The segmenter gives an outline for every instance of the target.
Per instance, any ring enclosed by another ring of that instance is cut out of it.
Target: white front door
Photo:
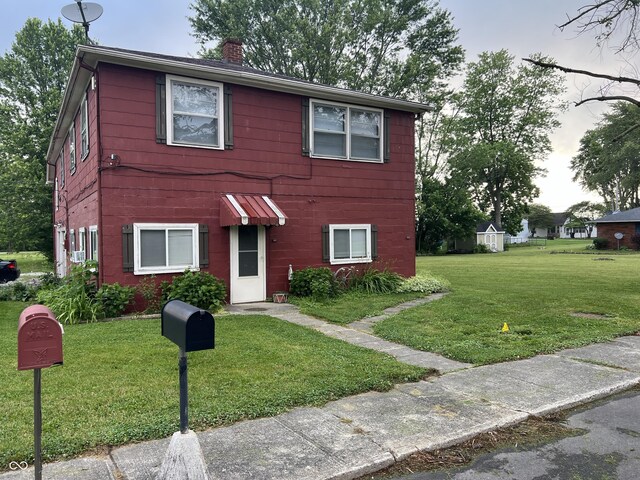
[[[231,226],[230,231],[231,270],[230,303],[242,303],[264,301],[266,297],[265,250],[265,226],[248,225],[246,226]]]
[[[67,251],[65,247],[66,232],[66,228],[57,227],[56,246],[56,272],[57,276],[62,277],[66,276],[67,258]]]
[[[494,252],[498,251],[497,250],[497,235],[492,233],[493,234],[485,234],[485,243],[490,250]]]

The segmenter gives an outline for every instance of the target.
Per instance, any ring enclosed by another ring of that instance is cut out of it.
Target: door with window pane
[[[248,225],[244,226],[231,227],[230,233],[231,257],[231,282],[230,295],[231,303],[245,303],[265,300],[266,296],[265,251],[265,226]]]

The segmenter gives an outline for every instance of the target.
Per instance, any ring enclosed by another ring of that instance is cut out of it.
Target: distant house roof
[[[566,221],[569,216],[564,212],[559,212],[561,213],[553,213],[553,222],[555,226],[560,226],[564,225]]]
[[[610,214],[594,220],[589,223],[615,223],[636,222],[640,222],[640,207],[632,209],[618,212]]]
[[[497,225],[492,221],[485,221],[487,222],[482,222],[477,225],[476,229],[476,233],[484,233],[491,229],[492,226],[496,233],[504,233],[504,232],[499,225]]]
[[[310,82],[295,78],[266,72],[226,61],[183,57],[94,45],[80,45],[76,52],[76,56],[65,91],[59,114],[52,136],[47,155],[47,163],[54,165],[71,123],[93,73],[100,62],[108,63],[173,74],[231,83],[270,90],[362,105],[406,111],[418,114],[432,110],[430,105],[419,103],[397,98],[387,97]]]

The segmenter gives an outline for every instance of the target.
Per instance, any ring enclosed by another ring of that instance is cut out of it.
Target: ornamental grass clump
[[[422,274],[409,278],[405,279],[397,289],[397,293],[408,293],[412,292],[428,294],[446,291],[450,289],[450,285],[448,281],[427,275]]]
[[[386,294],[395,293],[403,281],[403,277],[396,273],[386,269],[381,271],[374,268],[367,268],[358,275],[353,278],[350,286],[353,290],[370,294]]]

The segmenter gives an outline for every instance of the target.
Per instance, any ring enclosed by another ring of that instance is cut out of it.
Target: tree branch
[[[626,101],[631,103],[639,107],[640,107],[640,101],[631,97],[620,95],[616,96],[606,96],[592,97],[581,100],[575,103],[576,107],[590,101],[613,101],[617,100]]]
[[[523,58],[524,61],[528,62],[540,67],[560,70],[565,73],[572,73],[584,75],[596,78],[600,78],[620,83],[631,83],[640,86],[640,80],[632,77],[615,76],[593,72],[587,70],[575,69],[569,67],[565,67],[554,63],[545,62],[528,58]]]

